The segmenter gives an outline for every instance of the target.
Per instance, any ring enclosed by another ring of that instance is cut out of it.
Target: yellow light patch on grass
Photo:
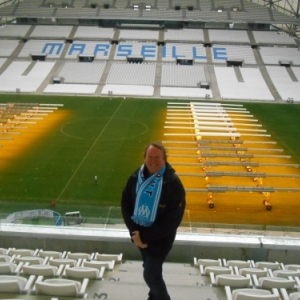
[[[12,132],[12,134],[0,135],[0,137],[7,138],[11,136],[12,140],[0,140],[0,145],[3,145],[0,149],[1,160],[0,161],[0,170],[5,168],[10,161],[20,156],[31,149],[38,142],[40,138],[46,135],[56,128],[65,120],[70,116],[70,112],[65,110],[59,109],[50,113],[46,116],[43,116],[43,120],[37,120],[27,119],[31,122],[36,122],[36,124],[20,124],[15,127],[28,127],[25,129],[20,129],[16,128],[8,132]],[[19,132],[21,134],[13,134],[15,132]]]
[[[189,150],[179,150],[173,149],[169,151],[169,163],[174,163],[177,173],[191,174],[187,176],[180,176],[186,189],[205,189],[208,182],[212,186],[245,187],[257,187],[261,180],[261,187],[273,187],[275,191],[270,193],[231,191],[220,193],[212,193],[214,207],[210,209],[207,201],[209,196],[208,192],[194,192],[188,191],[186,196],[187,204],[184,222],[197,223],[214,223],[292,226],[300,226],[300,192],[276,191],[281,188],[294,189],[300,189],[300,179],[292,176],[300,176],[300,169],[292,166],[266,166],[262,164],[293,164],[293,158],[279,157],[288,154],[283,151],[277,151],[280,147],[276,144],[266,143],[275,141],[272,137],[262,136],[244,136],[245,131],[241,131],[241,140],[248,143],[234,145],[234,141],[228,144],[216,143],[202,143],[200,147],[212,147],[210,150],[200,150],[197,157],[197,140],[192,143],[183,143],[193,141],[192,137],[169,137],[169,140],[183,141],[179,144],[168,142],[167,147],[190,148]],[[227,165],[211,166],[204,170],[199,159],[202,155],[202,162],[240,162],[240,157],[222,157],[223,154],[236,154],[240,147],[248,149],[240,154],[253,154],[254,158],[245,158],[245,162],[258,162],[260,167],[252,167],[251,177],[243,177],[243,173],[249,174],[245,166],[233,166]],[[226,172],[241,173],[241,176],[210,176],[209,181],[203,176],[198,176],[194,174],[203,175],[207,172]],[[228,137],[202,137],[202,140],[228,140]],[[267,177],[254,181],[255,173],[265,173]],[[279,174],[291,175],[291,177],[272,177],[267,174]],[[264,203],[265,199],[270,202],[272,209],[268,211]],[[218,149],[213,147],[233,147],[237,146],[236,150]],[[216,154],[215,157],[204,157],[205,154]],[[175,165],[179,163],[191,163],[195,165]],[[262,147],[265,151],[257,149]]]

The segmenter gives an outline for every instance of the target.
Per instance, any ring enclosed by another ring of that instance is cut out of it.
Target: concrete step
[[[124,295],[126,295],[126,299],[135,300],[147,299],[148,289],[143,279],[143,269],[141,261],[126,261],[120,265],[116,265],[114,270],[105,273],[101,286],[96,293],[98,287],[95,285],[89,287],[88,298],[96,299],[102,297],[109,300],[124,299]],[[201,299],[205,300],[210,299],[225,299],[226,297],[223,289],[217,288],[213,288],[210,284],[209,277],[201,276],[198,269],[188,264],[166,262],[163,266],[163,275],[170,295],[172,300],[181,300],[188,299],[192,300]]]

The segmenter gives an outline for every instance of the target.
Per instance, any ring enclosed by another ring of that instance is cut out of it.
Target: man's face
[[[150,145],[147,150],[146,153],[144,160],[145,164],[147,167],[147,168],[151,174],[158,173],[156,172],[160,171],[165,164],[164,156],[162,150],[159,149],[152,145]]]

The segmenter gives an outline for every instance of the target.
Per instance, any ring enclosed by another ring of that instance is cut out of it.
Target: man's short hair
[[[144,154],[144,158],[146,157],[146,153],[149,147],[152,146],[153,146],[161,150],[163,154],[163,157],[164,161],[167,161],[167,152],[165,148],[162,144],[163,143],[157,142],[153,142],[149,144],[145,147]]]

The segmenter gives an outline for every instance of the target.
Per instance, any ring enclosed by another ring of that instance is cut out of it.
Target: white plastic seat
[[[118,254],[102,254],[96,253],[94,259],[94,260],[105,261],[111,261],[113,260],[118,263],[121,263],[122,261],[123,254],[122,253]]]
[[[14,260],[14,262],[18,263],[23,262],[23,263],[36,264],[34,265],[38,264],[42,264],[44,260],[43,258],[35,256],[23,256],[19,257],[16,257]]]
[[[1,276],[3,274],[13,274],[17,267],[17,265],[13,263],[5,262],[0,262],[0,272]]]
[[[69,265],[69,266],[73,267],[77,265],[77,261],[72,259],[60,258],[56,258],[58,259],[50,259],[49,262],[50,265],[59,267],[61,265]]]
[[[11,260],[11,256],[3,254],[0,254],[0,262],[9,262]]]
[[[35,251],[28,249],[12,249],[9,251],[9,255],[13,255],[26,256],[33,256],[35,253]]]
[[[262,277],[258,279],[258,287],[262,288],[263,289],[270,289],[274,288],[279,289],[281,288],[286,289],[294,289],[295,287],[295,280],[291,279],[284,278],[278,277]],[[254,283],[257,284],[257,282]]]
[[[276,270],[280,269],[280,264],[275,262],[256,262],[255,265],[255,267],[261,269],[265,269]]]
[[[222,275],[217,275],[215,279],[215,283],[212,282],[213,285],[218,286],[229,286],[235,288],[246,288],[251,286],[251,281],[250,277],[245,277],[240,275],[226,274],[220,274]]]
[[[26,278],[18,276],[10,275],[0,275],[0,292],[3,293],[26,293],[31,286],[35,278],[32,276],[27,280]]]
[[[221,262],[220,260],[206,259],[198,259],[194,258],[194,262],[195,266],[199,266],[200,271],[201,275],[206,275],[205,272],[205,268],[207,267],[218,266],[222,266]]]
[[[3,255],[7,254],[8,249],[4,248],[0,248],[0,254]]]
[[[24,275],[33,275],[37,276],[54,277],[58,274],[58,267],[49,265],[44,265],[41,264],[37,265],[25,265],[22,267],[22,271]]]
[[[300,270],[300,265],[296,264],[288,264],[290,265],[285,265],[285,269],[290,270]]]
[[[40,252],[39,250],[38,256],[42,257],[43,258],[49,257],[50,259],[50,257],[54,259],[58,258],[62,258],[63,257],[63,253],[62,252],[52,251],[47,251],[41,250]]]
[[[290,293],[289,295],[289,299],[292,300],[300,300],[300,292],[293,292],[295,293]]]
[[[84,297],[85,291],[88,283],[88,279],[85,279],[82,284],[78,281],[71,280],[67,279],[63,279],[59,278],[55,279],[47,279],[43,280],[43,278],[39,277],[34,286],[34,290],[36,294],[53,296],[57,296],[64,297],[62,296],[75,297]]]
[[[203,267],[210,266],[220,266],[222,265],[220,260],[208,259],[198,259],[198,261],[195,257],[194,259],[195,265],[201,266],[202,265]]]
[[[90,260],[92,259],[92,255],[88,253],[73,253],[70,252],[67,254],[67,258],[70,259],[78,260],[80,259],[84,260],[82,259]]]
[[[112,270],[114,269],[115,261],[97,261],[94,260],[90,261],[83,261],[83,266],[85,267],[89,267],[96,268],[100,269],[101,267],[105,267],[105,269]]]
[[[287,278],[292,277],[300,277],[300,269],[299,271],[293,270],[275,270],[273,273],[274,276],[277,277]]]
[[[77,267],[69,268],[71,267],[66,267],[64,273],[64,275],[68,278],[74,278],[81,279],[85,278],[94,279],[102,279],[104,274],[105,268],[105,267],[99,268],[101,269],[89,267]]]
[[[240,275],[245,276],[250,275],[250,276],[254,275],[258,278],[262,277],[266,277],[268,274],[268,273],[267,269],[250,268],[242,268],[238,270],[238,271]]]
[[[221,274],[232,274],[232,270],[230,268],[221,266],[207,266],[209,267],[205,267],[204,271],[204,275],[209,276],[211,272],[212,274],[213,272],[214,276]]]
[[[237,267],[238,269],[243,268],[249,268],[251,267],[251,263],[250,261],[234,260],[228,260],[225,265],[229,267]]]
[[[274,289],[273,292],[269,291],[270,290],[254,289],[250,288],[236,289],[231,292],[230,286],[226,286],[225,289],[227,300],[280,300],[280,296],[279,295],[278,290]]]

